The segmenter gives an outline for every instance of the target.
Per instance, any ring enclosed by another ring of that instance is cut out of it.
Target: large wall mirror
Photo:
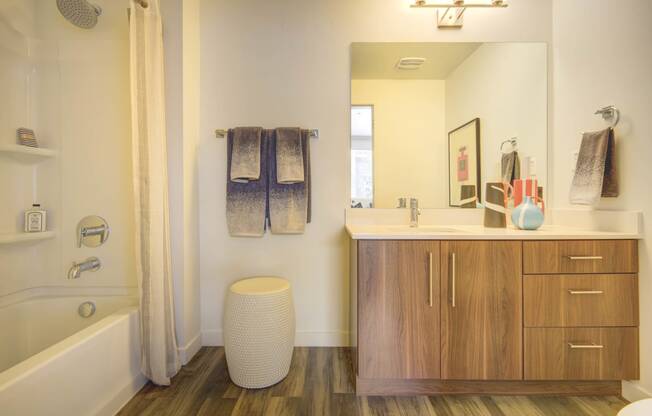
[[[351,206],[361,208],[396,208],[401,198],[416,197],[423,208],[482,207],[486,182],[500,182],[507,170],[519,178],[536,177],[544,199],[547,191],[547,47],[545,43],[519,43],[356,43],[352,44],[351,96]]]

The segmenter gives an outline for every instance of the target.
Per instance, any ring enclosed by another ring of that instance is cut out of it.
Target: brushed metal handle
[[[430,252],[428,253],[429,257],[429,298],[428,302],[430,307],[433,307],[433,254],[434,253]]]
[[[451,305],[453,308],[456,307],[456,255],[455,253],[451,253],[451,272],[452,276],[451,293]]]
[[[570,260],[601,260],[604,258],[601,256],[564,256]]]
[[[569,288],[568,293],[572,295],[587,295],[602,294],[605,293],[601,290],[574,290],[570,289]]]
[[[588,344],[575,344],[571,342],[568,342],[568,344],[569,348],[574,349],[600,349],[604,348],[604,346],[599,344],[592,344],[594,343]]]

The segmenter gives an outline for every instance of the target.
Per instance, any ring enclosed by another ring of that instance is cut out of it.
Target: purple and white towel
[[[263,131],[261,127],[244,127],[229,130],[227,140],[227,191],[226,206],[227,223],[230,235],[236,237],[261,237],[265,234],[266,223],[268,176],[267,156],[268,132]],[[234,172],[234,159],[239,151],[237,158],[241,164],[239,172]],[[234,142],[236,138],[244,139],[236,153]],[[254,179],[257,172],[258,178]]]

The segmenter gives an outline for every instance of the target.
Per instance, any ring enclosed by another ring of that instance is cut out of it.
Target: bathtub
[[[38,297],[0,308],[0,414],[4,416],[59,415],[114,415],[147,381],[140,373],[139,330],[137,301],[135,297],[121,296],[65,296],[61,297]],[[96,304],[95,314],[88,318],[81,317],[78,312],[79,305],[88,300]]]

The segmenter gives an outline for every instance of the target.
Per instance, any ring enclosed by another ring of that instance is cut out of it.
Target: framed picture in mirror
[[[456,128],[448,133],[449,167],[449,207],[475,208],[481,200],[481,150],[480,119],[476,118]]]

